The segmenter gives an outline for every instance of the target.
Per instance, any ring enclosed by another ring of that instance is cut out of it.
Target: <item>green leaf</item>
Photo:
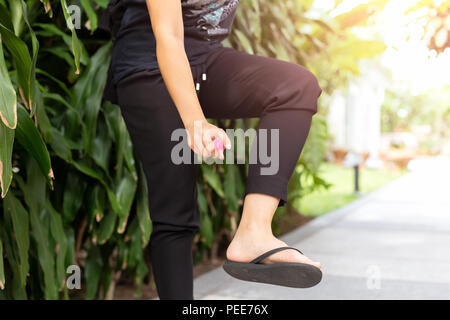
[[[32,229],[32,235],[35,240],[37,246],[37,250],[38,258],[44,274],[44,283],[45,285],[44,290],[46,299],[58,299],[57,287],[55,275],[55,265],[54,258],[50,250],[48,235],[48,230],[49,231],[41,220],[36,211],[37,210],[30,210],[31,223]]]
[[[89,230],[92,230],[92,228],[94,221],[100,222],[103,217],[105,208],[105,191],[99,184],[95,184],[87,193],[87,199],[88,221]]]
[[[12,223],[10,215],[4,215],[4,224],[8,228],[0,228],[0,236],[3,240],[3,247],[6,253],[5,256],[9,258],[4,260],[8,262],[13,274],[5,275],[5,282],[9,282],[8,288],[5,291],[10,293],[10,296],[14,299],[27,300],[27,295],[23,286],[21,286],[20,272],[20,268],[16,248],[14,244],[14,239]],[[2,257],[0,260],[4,259]]]
[[[111,153],[112,145],[112,140],[109,138],[106,124],[102,120],[97,123],[99,131],[95,138],[94,137],[93,146],[92,157],[97,164],[104,170],[105,174],[109,175],[109,162]]]
[[[0,239],[0,290],[3,290],[5,287],[5,275],[3,257],[3,246],[1,238]]]
[[[82,48],[80,41],[77,36],[73,23],[72,23],[70,15],[68,11],[67,4],[65,0],[60,0],[66,22],[67,27],[68,27],[72,34],[72,51],[74,56],[76,69],[75,73],[79,75],[80,69],[80,59]]]
[[[205,244],[210,248],[213,240],[213,226],[211,220],[211,219],[208,215],[204,215],[202,218],[201,226],[200,231],[201,236],[205,239]]]
[[[96,246],[92,245],[89,249],[86,261],[85,271],[87,290],[85,298],[88,300],[93,299],[96,297],[101,271],[103,264],[103,262],[101,258],[101,254],[100,249]]]
[[[87,186],[87,181],[79,174],[74,171],[70,171],[67,175],[66,180],[66,185],[64,190],[63,201],[63,215],[65,223],[72,223],[79,211],[83,203],[85,191]]]
[[[141,239],[141,234],[140,229],[138,223],[138,219],[135,217],[130,224],[127,230],[127,234],[130,239],[130,246],[128,258],[128,267],[133,268],[138,267],[139,261],[143,259],[143,251]]]
[[[0,33],[2,37],[3,42],[11,54],[16,67],[19,86],[23,91],[24,96],[26,101],[23,102],[30,106],[32,98],[31,87],[32,61],[28,48],[25,42],[20,39],[10,30],[0,23]]]
[[[63,222],[61,216],[53,207],[50,200],[46,199],[46,208],[50,214],[50,228],[52,236],[57,244],[56,251],[56,280],[59,285],[60,290],[63,290],[66,275],[65,260],[68,247],[67,237],[64,231]]]
[[[43,4],[45,11],[49,16],[51,19],[53,16],[53,12],[51,6],[50,0],[40,0]]]
[[[212,170],[212,166],[206,164],[202,164],[201,166],[204,178],[205,178],[207,182],[214,190],[219,196],[223,198],[224,196],[224,191],[223,191],[219,175],[217,172]]]
[[[36,107],[35,118],[38,125],[38,128],[42,134],[44,141],[47,142],[52,139],[51,138],[53,128],[44,106],[42,95],[41,91],[39,89],[35,91],[35,101]]]
[[[9,11],[5,6],[5,4],[1,3],[0,4],[0,23],[2,24],[8,29],[12,31],[14,28],[13,24],[12,26],[11,16]]]
[[[208,212],[208,205],[207,200],[204,194],[204,192],[200,185],[197,182],[197,200],[199,208],[199,210],[202,215],[206,215]]]
[[[140,228],[142,236],[142,248],[146,247],[150,239],[151,234],[152,230],[152,222],[150,216],[149,206],[148,199],[148,188],[146,179],[141,163],[139,166],[139,175],[137,197],[136,210]]]
[[[239,182],[240,178],[238,168],[234,165],[226,165],[226,175],[224,180],[225,198],[227,202],[229,210],[233,212],[237,212],[239,208],[237,192],[236,187]]]
[[[0,121],[0,145],[2,146],[0,149],[0,175],[1,195],[3,199],[7,193],[12,180],[12,161],[11,163],[15,131],[7,127]]]
[[[119,183],[118,188],[117,186],[116,196],[119,201],[122,211],[119,215],[119,223],[117,231],[119,234],[124,232],[132,204],[135,197],[137,186],[137,182],[133,175],[127,170],[124,170],[124,175]]]
[[[244,33],[237,29],[234,30],[234,31],[239,40],[240,44],[244,49],[247,53],[254,54],[254,52],[251,43],[248,39],[244,34]]]
[[[27,7],[26,3],[22,0],[21,2],[22,16],[28,28],[29,34],[31,38],[32,42],[32,55],[29,79],[30,90],[29,97],[28,105],[32,115],[34,115],[36,111],[36,100],[35,102],[36,91],[39,90],[35,83],[36,81],[35,73],[37,58],[39,50],[39,43],[37,39],[34,31],[29,22],[28,18],[28,14]]]
[[[104,114],[107,121],[108,129],[110,140],[115,142],[116,158],[116,162],[115,166],[116,172],[116,183],[118,183],[122,175],[123,160],[125,160],[130,171],[135,175],[135,170],[132,144],[124,121],[118,106],[112,104],[108,101],[109,102],[104,103],[103,108]]]
[[[59,130],[53,127],[52,128],[52,132],[51,139],[49,143],[49,144],[58,157],[68,162],[72,162],[72,155],[69,144],[66,138],[63,134],[61,134]]]
[[[91,32],[95,31],[97,28],[98,24],[98,20],[96,12],[94,10],[91,5],[90,0],[81,0],[81,4],[85,10],[87,15],[89,19],[90,24],[90,28]]]
[[[18,125],[16,129],[16,137],[19,142],[34,158],[37,162],[41,171],[45,176],[47,181],[51,188],[53,188],[53,184],[52,179],[54,178],[52,168],[51,169],[50,157],[47,148],[38,131],[25,108],[19,103],[18,112]]]
[[[13,25],[13,28],[15,35],[19,36],[22,32],[22,25],[23,27],[22,20],[23,16],[22,13],[21,2],[19,1],[10,1],[9,4],[9,11],[11,15],[11,21]]]
[[[106,8],[108,4],[109,0],[94,0],[95,2],[103,8]]]
[[[100,223],[100,227],[98,231],[97,238],[98,243],[102,245],[103,244],[110,238],[113,233],[114,229],[117,219],[117,214],[113,211],[109,211]]]
[[[83,74],[77,82],[73,89],[74,95],[78,98],[76,108],[82,116],[86,127],[86,132],[83,132],[84,136],[83,137],[86,150],[91,156],[93,151],[93,142],[96,135],[98,115],[100,109],[103,92],[106,82],[112,43],[110,42],[99,49],[97,51],[92,57],[88,66]]]
[[[0,33],[0,116],[2,121],[5,125],[11,129],[15,129],[17,124],[17,99],[15,90],[11,82],[6,65],[3,51],[2,38]]]
[[[111,206],[116,213],[119,214],[123,211],[118,200],[115,195],[110,188],[103,178],[101,177],[99,173],[90,167],[80,162],[73,161],[72,163],[74,166],[76,168],[81,172],[91,177],[96,179],[103,185],[107,192],[108,198],[110,202]]]
[[[125,215],[129,214],[130,209],[133,202],[136,191],[137,185],[137,181],[129,171],[125,170],[122,178],[117,187],[116,192],[116,196],[122,209],[119,215],[123,217]]]
[[[13,229],[18,249],[19,255],[19,269],[20,273],[19,280],[21,287],[25,287],[26,283],[26,278],[30,268],[28,260],[28,252],[30,244],[29,237],[29,220],[28,213],[19,201],[15,197],[11,191],[4,199],[4,214],[10,216],[13,224]]]

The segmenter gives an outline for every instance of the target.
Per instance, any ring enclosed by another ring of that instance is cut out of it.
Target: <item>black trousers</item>
[[[150,251],[155,281],[160,299],[193,299],[192,239],[200,226],[200,216],[197,204],[197,191],[196,187],[198,164],[174,164],[171,159],[172,148],[181,142],[170,140],[174,129],[183,128],[183,124],[160,73],[142,71],[126,77],[117,84],[118,103],[137,153],[143,165],[149,189],[149,201],[153,230],[150,241]],[[260,161],[250,164],[245,194],[262,193],[280,198],[279,207],[287,201],[287,186],[308,135],[313,115],[317,112],[317,100],[321,93],[316,77],[305,68],[296,64],[271,58],[253,55],[230,48],[220,48],[211,52],[205,64],[190,66],[197,85],[199,100],[206,118],[239,118],[260,117],[260,129],[279,129],[279,158],[278,173],[264,176],[260,169],[264,166]],[[257,131],[256,142],[261,131]]]

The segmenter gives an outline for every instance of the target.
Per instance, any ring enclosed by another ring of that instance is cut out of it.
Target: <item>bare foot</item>
[[[239,262],[249,262],[251,261],[260,255],[270,250],[275,248],[287,246],[287,244],[272,235],[262,235],[255,232],[240,232],[238,231],[227,249],[226,254],[227,259]],[[304,255],[295,250],[289,249],[275,253],[264,259],[259,263],[270,264],[280,262],[290,262],[310,264],[319,268],[321,268],[321,263],[313,261]]]

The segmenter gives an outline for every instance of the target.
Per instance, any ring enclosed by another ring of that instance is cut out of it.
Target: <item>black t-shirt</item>
[[[123,0],[125,9],[120,26],[116,34],[111,64],[113,81],[114,85],[123,78],[132,73],[144,70],[152,70],[159,72],[156,54],[156,42],[153,32],[145,0]],[[195,65],[205,61],[207,53],[214,49],[222,46],[221,42],[229,35],[239,0],[181,0],[184,28],[185,49],[190,64]]]

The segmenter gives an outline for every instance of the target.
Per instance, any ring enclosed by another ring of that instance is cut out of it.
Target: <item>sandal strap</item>
[[[259,256],[250,262],[251,263],[257,264],[258,263],[267,257],[277,252],[288,249],[292,249],[297,251],[303,254],[299,249],[293,247],[285,246],[286,247],[281,247],[273,249]]]

